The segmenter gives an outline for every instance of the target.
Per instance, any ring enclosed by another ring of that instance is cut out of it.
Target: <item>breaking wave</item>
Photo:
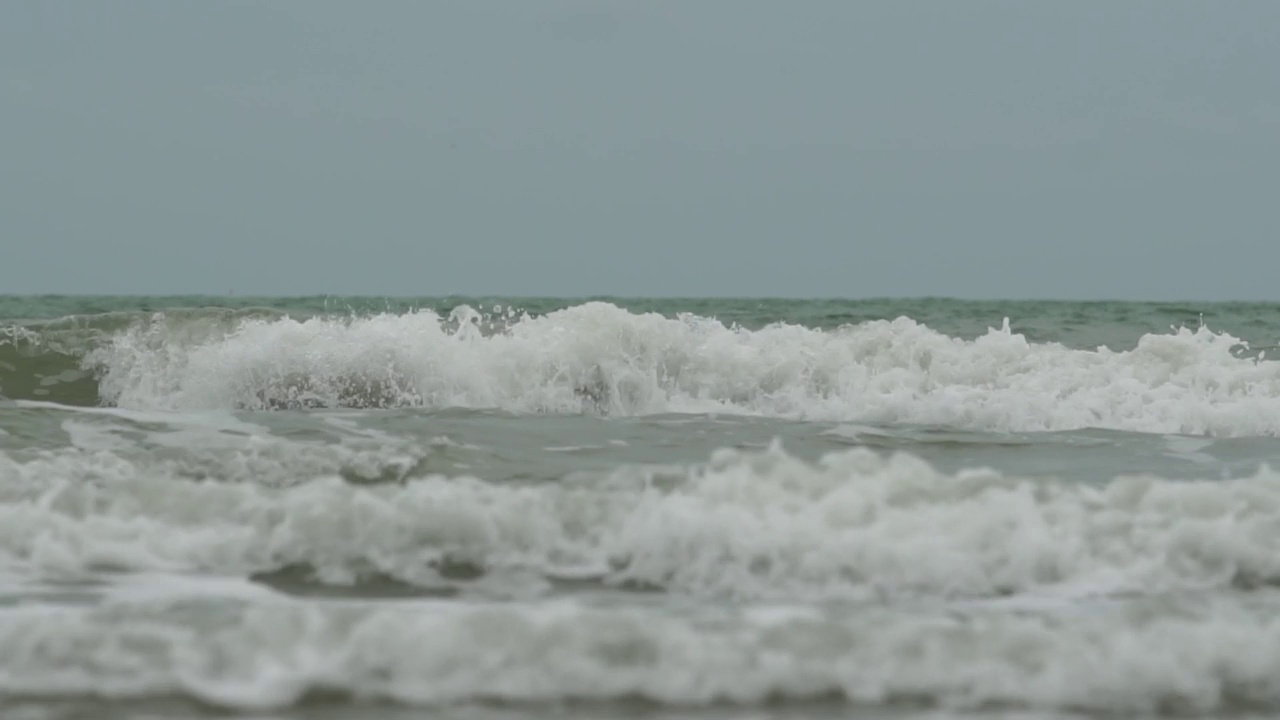
[[[890,598],[995,598],[1034,592],[1109,594],[1280,586],[1279,475],[1265,466],[1250,478],[1184,481],[1137,476],[1100,479],[1097,484],[1055,483],[978,469],[947,475],[908,453],[883,457],[865,448],[826,456],[814,465],[776,447],[764,452],[719,451],[707,464],[683,469],[624,465],[606,475],[524,484],[411,471],[430,449],[404,455],[388,452],[382,462],[399,467],[396,479],[370,485],[344,475],[340,467],[361,464],[361,452],[276,440],[277,448],[255,447],[224,458],[195,481],[173,460],[115,450],[71,450],[21,459],[0,455],[0,566],[40,577],[83,578],[101,570],[191,572],[344,585],[393,582],[435,593],[477,592],[505,597],[543,594],[563,583],[601,588],[647,588],[690,596],[754,601],[867,600]]]
[[[545,703],[559,716],[566,701],[644,701],[674,708],[720,704],[746,706],[789,700],[937,706],[947,709],[1019,708],[1098,712],[1106,716],[1274,710],[1280,707],[1280,624],[1275,613],[1230,602],[1178,608],[1062,617],[961,611],[923,616],[870,607],[847,612],[791,607],[718,610],[715,616],[662,609],[593,607],[572,601],[483,605],[414,604],[388,608],[306,605],[269,599],[219,603],[194,598],[116,603],[93,609],[9,610],[0,624],[0,695],[19,698],[47,696],[122,699],[178,696],[217,707],[259,711],[296,705],[310,697],[347,697],[435,707],[476,702]]]
[[[1277,612],[1280,476],[1265,468],[1249,479],[1186,482],[1132,477],[1087,484],[1055,484],[980,470],[945,475],[909,454],[884,457],[862,448],[806,463],[780,450],[717,453],[705,466],[679,471],[621,467],[606,479],[523,485],[426,475],[370,486],[339,477],[343,451],[310,461],[310,446],[283,442],[275,451],[255,454],[253,473],[228,457],[225,478],[192,481],[161,459],[111,450],[68,450],[19,461],[0,453],[0,569],[27,584],[103,594],[91,604],[60,602],[0,607],[0,698],[179,698],[240,710],[289,707],[318,694],[428,706],[481,702],[642,701],[676,707],[803,700],[940,705],[947,708],[1019,707],[1143,714],[1280,708],[1280,621]],[[291,598],[306,585],[360,587],[341,602]],[[617,586],[665,592],[664,603],[610,602]],[[313,464],[318,477],[306,483],[280,483],[301,461]],[[392,583],[400,600],[369,601]],[[130,572],[114,590],[110,570]],[[431,599],[465,592],[467,603]],[[148,589],[154,575],[170,589]]]
[[[276,314],[227,311],[215,317],[162,315],[80,334],[75,343],[51,344],[60,331],[41,329],[35,338],[1,341],[0,392],[9,397],[149,409],[364,407],[478,408],[520,413],[597,413],[631,415],[671,412],[728,412],[797,419],[918,424],[995,431],[1051,431],[1092,427],[1147,432],[1229,436],[1280,435],[1280,366],[1232,336],[1201,327],[1143,336],[1132,350],[1075,349],[1054,343],[1033,343],[1004,325],[971,340],[947,336],[905,317],[824,330],[779,323],[751,330],[692,315],[634,314],[606,303],[589,303],[535,317],[505,312],[487,316],[464,306],[445,316],[430,311],[350,317],[318,316],[300,321]]]

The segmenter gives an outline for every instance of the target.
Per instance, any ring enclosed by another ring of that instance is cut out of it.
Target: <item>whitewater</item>
[[[1227,717],[1280,714],[1280,362],[1267,357],[1280,337],[1280,307],[1264,305],[874,301],[0,297],[0,718],[201,718],[602,717],[1032,717],[1161,715]]]

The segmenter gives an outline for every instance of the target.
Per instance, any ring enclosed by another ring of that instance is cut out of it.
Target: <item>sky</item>
[[[0,5],[0,293],[729,296],[1280,300],[1280,2],[1265,1],[853,2],[846,0],[456,0],[3,1]]]

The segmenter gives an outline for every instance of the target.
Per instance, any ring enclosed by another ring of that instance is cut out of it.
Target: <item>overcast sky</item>
[[[475,294],[561,295],[948,296],[985,298],[1280,299],[1280,1],[888,2],[741,0],[269,1],[0,2],[0,293]]]

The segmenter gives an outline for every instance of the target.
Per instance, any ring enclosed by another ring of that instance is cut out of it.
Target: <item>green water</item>
[[[830,328],[873,320],[907,316],[947,334],[971,337],[1009,317],[1014,328],[1036,342],[1061,342],[1073,347],[1111,346],[1116,349],[1131,346],[1141,334],[1166,332],[1170,327],[1195,327],[1203,323],[1246,340],[1274,344],[1280,340],[1280,307],[1279,303],[1008,301],[981,301],[938,298],[888,299],[615,298],[611,297],[580,298],[476,297],[398,297],[390,298],[346,296],[270,297],[236,296],[0,296],[0,320],[12,323],[74,318],[81,323],[95,322],[86,316],[109,316],[96,321],[110,322],[109,317],[178,309],[226,308],[231,310],[276,312],[302,318],[323,314],[403,313],[428,308],[445,314],[461,304],[487,310],[497,306],[542,314],[591,301],[605,301],[636,313],[690,313],[753,329],[778,321],[816,328]]]

